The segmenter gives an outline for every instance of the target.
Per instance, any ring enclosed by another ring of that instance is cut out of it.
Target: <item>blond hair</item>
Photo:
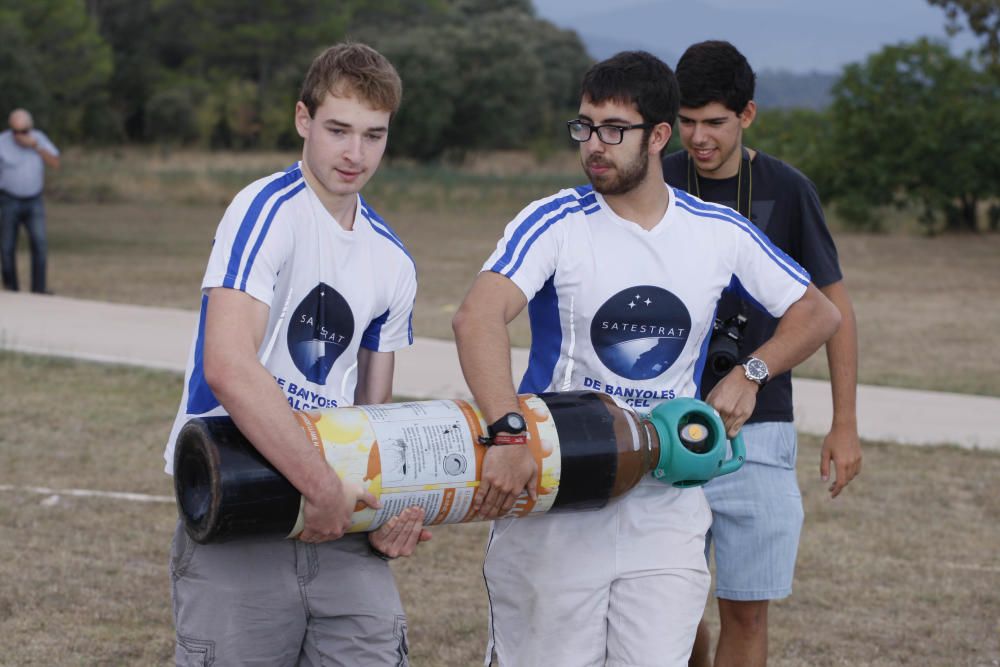
[[[322,103],[327,93],[342,96],[354,95],[375,109],[394,113],[398,110],[402,95],[402,84],[396,69],[385,57],[369,46],[359,43],[346,42],[329,47],[314,60],[306,75],[300,95],[300,100],[308,109],[310,116],[314,116],[316,110]]]

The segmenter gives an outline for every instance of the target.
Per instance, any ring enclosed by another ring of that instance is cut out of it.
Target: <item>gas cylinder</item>
[[[746,452],[740,435],[728,443],[723,422],[714,409],[697,399],[677,398],[660,405],[646,418],[602,392],[579,391],[522,395],[518,397],[527,425],[528,445],[540,470],[535,501],[523,492],[507,516],[524,517],[545,512],[596,509],[633,488],[646,474],[679,487],[694,486],[740,468]],[[423,507],[426,526],[478,520],[471,510],[486,450],[479,439],[486,431],[486,422],[475,404],[457,399],[356,406],[294,413],[301,427],[345,483],[361,485],[378,498],[382,506],[377,510],[358,503],[348,532],[372,531],[411,505]],[[175,447],[174,480],[178,508],[189,536],[201,544],[252,536],[294,537],[303,529],[302,495],[249,443],[229,417],[193,418],[181,430]]]

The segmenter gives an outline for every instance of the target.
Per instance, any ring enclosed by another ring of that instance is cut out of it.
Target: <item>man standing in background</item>
[[[29,236],[31,256],[31,291],[35,293],[47,293],[46,276],[47,249],[44,206],[42,196],[46,166],[57,170],[60,164],[59,151],[44,133],[34,128],[32,115],[26,110],[18,108],[9,114],[9,129],[0,134],[0,214],[2,221],[0,228],[0,248],[2,256],[2,276],[4,289],[18,291],[18,279],[16,267],[16,252],[19,226],[23,223]]]
[[[857,338],[853,307],[842,280],[836,249],[828,229],[814,185],[802,174],[780,160],[743,146],[742,132],[755,120],[754,73],[744,56],[729,42],[709,41],[693,45],[681,56],[676,72],[680,90],[679,131],[684,149],[662,158],[665,182],[683,189],[705,201],[729,205],[751,220],[772,242],[807,270],[817,288],[839,309],[842,325],[826,344],[833,396],[833,424],[822,445],[820,477],[827,481],[832,463],[836,474],[829,491],[835,498],[860,470],[861,454],[856,418]],[[767,660],[767,613],[769,600],[789,596],[804,512],[795,471],[797,442],[793,421],[791,373],[786,372],[771,378],[760,390],[754,412],[742,430],[747,450],[747,462],[739,472],[712,481],[704,487],[714,517],[707,541],[715,545],[716,585],[721,627],[715,666],[761,667]],[[713,341],[725,340],[727,331],[742,338],[732,361],[739,362],[772,336],[779,321],[742,300],[743,286],[736,283],[720,301],[717,317],[721,326]],[[708,666],[708,633],[701,623],[690,665]],[[701,396],[707,396],[728,370],[721,367],[716,374],[710,357],[702,377]]]

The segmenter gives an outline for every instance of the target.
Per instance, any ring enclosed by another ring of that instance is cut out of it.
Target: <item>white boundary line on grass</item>
[[[19,491],[52,496],[57,495],[68,496],[109,498],[119,500],[127,500],[139,502],[164,503],[175,503],[175,498],[171,496],[164,496],[133,493],[79,489],[54,489],[45,487],[19,486],[0,484],[0,491]]]

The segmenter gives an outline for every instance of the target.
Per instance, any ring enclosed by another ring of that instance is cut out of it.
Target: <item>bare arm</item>
[[[36,150],[42,159],[46,166],[52,169],[58,170],[61,163],[59,156],[48,151],[40,146],[36,146]]]
[[[483,272],[478,276],[454,318],[453,327],[464,377],[488,424],[511,412],[520,412],[513,380],[510,359],[510,342],[507,326],[523,309],[527,301],[520,289],[508,278],[492,272]],[[527,447],[511,445],[491,447],[484,458],[480,487],[473,501],[473,507],[482,517],[494,518],[507,512],[524,489],[534,498],[536,493],[537,466]]]
[[[824,440],[821,452],[820,477],[825,481],[829,480],[830,466],[832,461],[835,471],[835,480],[830,487],[831,497],[837,497],[843,489],[861,470],[862,455],[857,424],[856,401],[858,355],[857,331],[852,302],[842,280],[819,289],[837,308],[841,316],[841,325],[835,334],[827,341],[826,350],[830,374],[833,406],[833,420],[830,431]]]
[[[209,292],[206,320],[204,356],[206,381],[241,431],[254,445],[305,497],[305,525],[299,539],[315,542],[340,538],[348,526],[357,499],[372,505],[376,500],[369,494],[347,488],[313,445],[298,424],[281,391],[271,374],[257,359],[257,351],[265,333],[269,309],[265,304],[238,290],[215,288]]]
[[[507,326],[524,308],[527,301],[520,289],[508,278],[492,272],[483,272],[478,276],[453,320],[453,327],[464,377],[488,424],[510,412],[519,410],[510,362],[510,341]]]
[[[392,387],[394,372],[394,352],[377,352],[361,347],[358,352],[357,363],[358,380],[355,392],[354,403],[358,405],[368,405],[386,403],[390,402],[392,398]]]
[[[767,364],[770,376],[774,377],[789,370],[806,359],[834,334],[840,322],[840,315],[835,306],[813,285],[809,284],[803,296],[789,307],[781,319],[773,336],[754,352],[754,356],[760,358]],[[730,437],[734,436],[751,415],[755,407],[758,385],[746,378],[742,366],[737,366],[719,382],[705,400],[718,410],[723,419]]]

